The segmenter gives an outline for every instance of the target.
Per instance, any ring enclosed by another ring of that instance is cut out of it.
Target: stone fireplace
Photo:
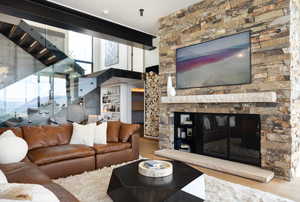
[[[290,0],[279,1],[265,0],[261,1],[239,0],[205,0],[185,9],[180,10],[160,19],[159,35],[160,39],[160,81],[161,91],[159,139],[160,148],[174,148],[174,112],[220,113],[239,114],[260,114],[261,126],[261,167],[274,171],[277,176],[289,180],[295,177],[299,159],[300,139],[296,132],[298,126],[291,127],[291,120],[300,121],[298,115],[291,113],[291,107],[297,105],[297,101],[293,101],[293,88],[297,87],[299,82],[292,83],[292,75],[300,75],[297,71],[291,75],[291,63],[300,64],[292,61],[290,55],[290,4]],[[173,79],[173,84],[176,84],[176,49],[198,43],[241,32],[251,30],[252,60],[252,83],[244,85],[224,86],[177,90],[177,95],[182,97],[195,95],[200,96],[238,94],[242,96],[240,100],[220,102],[202,102],[206,98],[199,98],[201,102],[174,102],[166,97],[167,76],[171,75]],[[254,101],[245,102],[248,93],[266,93],[271,92],[276,94],[276,100]]]

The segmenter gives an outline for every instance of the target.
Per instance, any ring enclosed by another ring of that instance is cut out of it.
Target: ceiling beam
[[[154,49],[152,42],[155,36],[118,24],[77,11],[48,1],[42,0],[0,0],[0,12],[17,17],[61,28],[90,35],[96,37],[114,41],[124,44],[149,50]],[[84,3],[89,3],[89,1],[84,1]]]

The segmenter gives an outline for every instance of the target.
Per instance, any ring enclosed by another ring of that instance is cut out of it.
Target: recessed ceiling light
[[[108,13],[109,15],[109,10],[103,10],[103,13],[107,15]]]

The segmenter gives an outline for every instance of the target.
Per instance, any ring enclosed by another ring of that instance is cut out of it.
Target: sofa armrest
[[[136,158],[137,160],[139,157],[139,141],[140,135],[139,133],[135,133],[130,137],[129,141],[131,144],[131,145],[134,155]]]
[[[27,155],[21,162],[25,162],[25,163],[32,163],[31,160],[28,157]],[[28,155],[28,154],[27,154]]]

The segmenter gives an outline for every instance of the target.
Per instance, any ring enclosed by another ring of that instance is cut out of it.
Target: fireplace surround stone
[[[296,5],[295,1],[285,0],[281,1],[265,0],[261,1],[239,0],[231,0],[227,1],[221,0],[204,0],[185,9],[180,10],[160,19],[159,35],[160,39],[160,45],[159,49],[160,55],[160,97],[166,96],[167,76],[172,75],[173,81],[176,85],[176,49],[190,45],[245,31],[251,29],[252,61],[252,83],[244,85],[225,86],[177,90],[178,96],[244,93],[277,92],[277,101],[273,103],[261,102],[241,103],[160,103],[160,117],[159,138],[160,148],[166,148],[173,149],[174,123],[174,112],[230,113],[259,114],[261,118],[261,167],[274,171],[276,176],[289,180],[296,176],[296,171],[300,157],[299,130],[296,122],[300,120],[299,111],[291,114],[291,107],[298,107],[299,93],[300,84],[294,76],[299,75],[299,53],[292,53],[293,57],[291,60],[289,49],[293,41],[297,39],[297,30],[290,34],[290,15],[297,15],[293,18],[299,19],[299,7],[295,7],[292,13],[290,13],[290,3]],[[297,67],[291,75],[291,63]]]

